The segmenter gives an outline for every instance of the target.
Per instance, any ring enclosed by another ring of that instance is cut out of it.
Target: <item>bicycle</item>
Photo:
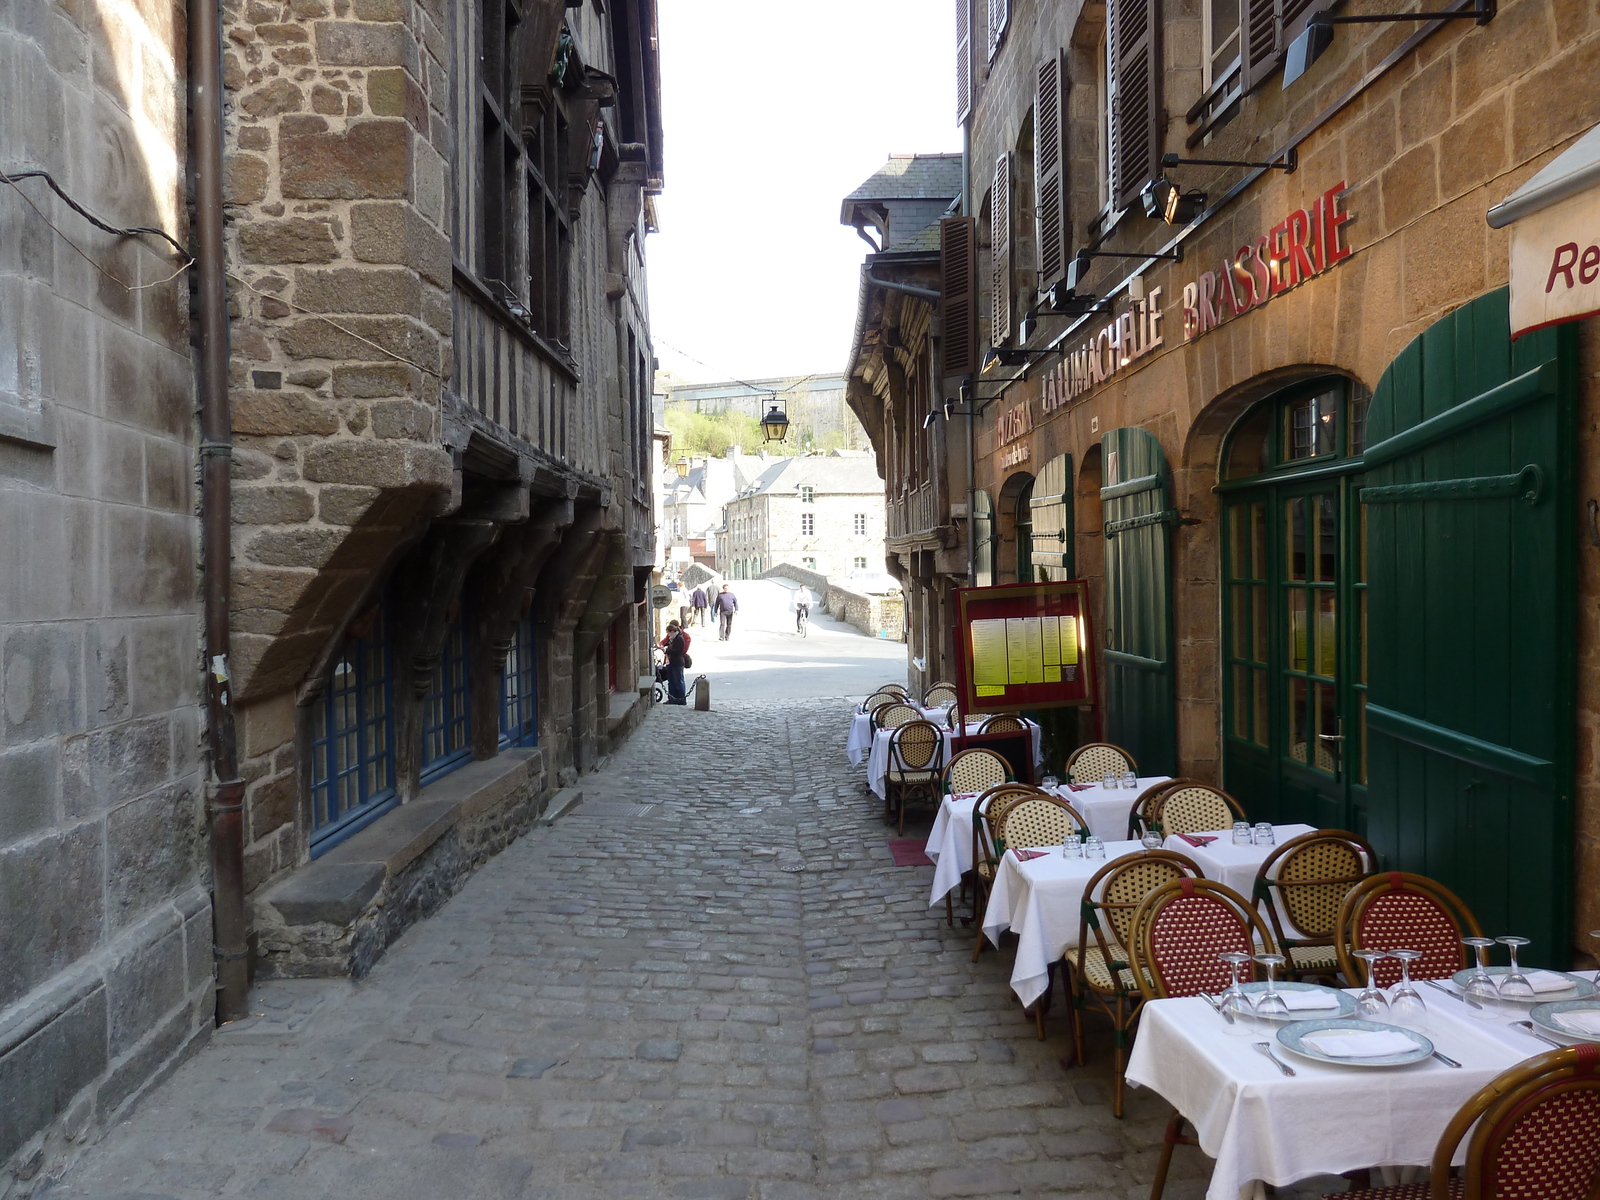
[[[799,636],[803,638],[807,637],[807,632],[809,621],[809,607],[802,606],[796,609],[796,631]]]

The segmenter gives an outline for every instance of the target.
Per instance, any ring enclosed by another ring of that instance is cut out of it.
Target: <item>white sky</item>
[[[794,5],[770,0],[659,0],[667,191],[656,202],[662,232],[647,240],[652,336],[661,367],[694,382],[843,370],[854,326],[860,265],[869,247],[838,218],[841,200],[894,153],[960,151],[960,132],[954,121],[954,5],[947,0],[816,0]]]

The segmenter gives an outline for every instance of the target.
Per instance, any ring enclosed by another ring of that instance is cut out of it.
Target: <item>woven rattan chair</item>
[[[956,705],[950,705],[945,710],[945,723],[952,733],[960,732],[962,728],[962,719]]]
[[[952,684],[947,682],[938,682],[929,687],[923,698],[923,704],[925,708],[948,707],[955,704],[958,698],[957,688]]]
[[[1159,810],[1160,799],[1165,792],[1187,784],[1200,784],[1201,781],[1184,778],[1165,780],[1151,785],[1140,792],[1129,811],[1128,838],[1136,841],[1152,828],[1160,831],[1154,815]]]
[[[1099,783],[1109,774],[1119,777],[1129,771],[1137,772],[1137,765],[1131,754],[1117,746],[1107,743],[1092,743],[1075,749],[1069,756],[1064,768],[1068,781],[1074,783]]]
[[[910,690],[905,684],[896,682],[890,682],[879,686],[876,690],[881,692],[885,692],[897,695],[903,698],[909,698],[910,694]]]
[[[880,688],[873,692],[867,697],[862,706],[862,711],[871,711],[885,703],[898,702],[903,702],[906,698],[903,693],[890,691]]]
[[[924,720],[915,720],[900,726],[893,732],[889,749],[889,762],[885,777],[886,818],[898,814],[899,832],[903,834],[905,807],[908,800],[914,797],[937,803],[940,794],[945,741],[937,725]]]
[[[1259,868],[1253,894],[1258,907],[1263,910],[1286,957],[1285,977],[1298,980],[1308,976],[1332,976],[1339,968],[1337,948],[1334,944],[1339,912],[1345,896],[1371,873],[1378,861],[1372,847],[1356,834],[1340,830],[1323,830],[1299,836],[1274,849]]]
[[[953,794],[981,793],[974,804],[972,812],[973,868],[962,877],[962,896],[971,896],[971,923],[976,926],[980,915],[980,903],[986,903],[997,865],[987,848],[993,845],[983,819],[991,801],[1017,794],[1031,794],[1037,790],[1028,785],[1005,780],[1005,761],[987,750],[973,749],[955,755],[945,769],[946,789]],[[953,898],[946,893],[947,925],[953,926]],[[958,763],[966,755],[985,756]],[[956,781],[974,786],[957,786]]]
[[[893,729],[912,721],[919,721],[923,719],[921,712],[916,708],[902,701],[896,701],[874,710],[873,717],[875,729]]]
[[[1007,781],[1010,773],[1005,758],[985,748],[972,748],[953,754],[945,768],[945,783],[947,792],[958,795],[984,792],[996,785]]]
[[[975,886],[973,894],[973,923],[977,934],[972,959],[975,963],[981,955],[984,939],[980,917],[986,906],[998,869],[1000,856],[1011,843],[1005,841],[1004,824],[1010,809],[1026,801],[1040,799],[1060,804],[1056,798],[1029,784],[1006,782],[991,788],[980,797],[973,810],[973,849]],[[1030,838],[1032,825],[1019,828],[1015,833],[1026,838],[1021,844],[1026,848],[1037,843]],[[1062,839],[1059,835],[1053,845],[1059,846]]]
[[[1165,835],[1188,834],[1229,829],[1237,821],[1246,819],[1241,806],[1229,794],[1211,786],[1190,781],[1166,788],[1152,814],[1154,822]]]
[[[1026,730],[1028,725],[1019,717],[1013,714],[1000,714],[984,720],[979,729],[979,734],[1018,732]]]
[[[1071,1024],[1077,1064],[1087,1062],[1082,1025],[1084,1013],[1091,1003],[1110,1018],[1114,1032],[1115,1063],[1113,1113],[1120,1118],[1123,1112],[1124,1072],[1129,1034],[1143,1005],[1143,995],[1131,972],[1128,949],[1133,917],[1142,902],[1153,890],[1178,879],[1204,877],[1197,865],[1182,855],[1157,849],[1124,855],[1098,869],[1084,889],[1079,943],[1074,956],[1069,952],[1067,967],[1075,1012]]]
[[[1435,1149],[1428,1182],[1342,1192],[1323,1200],[1588,1200],[1595,1196],[1600,1174],[1600,1045],[1586,1044],[1546,1052],[1506,1070],[1467,1101],[1448,1124]],[[1463,1139],[1468,1140],[1464,1165],[1456,1175],[1451,1165]]]
[[[1340,970],[1351,985],[1366,984],[1364,964],[1351,953],[1357,950],[1415,949],[1423,955],[1409,965],[1413,980],[1445,978],[1470,965],[1461,937],[1483,935],[1480,926],[1466,905],[1446,887],[1423,876],[1401,872],[1385,872],[1371,876],[1347,893],[1340,908],[1334,935]],[[1381,959],[1374,965],[1378,984],[1386,988],[1398,980],[1401,971],[1395,959]]]
[[[1231,981],[1231,968],[1216,957],[1223,952],[1276,952],[1269,929],[1246,898],[1222,884],[1201,879],[1184,878],[1161,886],[1145,898],[1134,914],[1130,936],[1130,968],[1145,1001],[1223,991]],[[1160,1199],[1175,1146],[1195,1144],[1197,1140],[1183,1134],[1183,1117],[1174,1107],[1165,1132],[1162,1150],[1152,1185],[1151,1200]]]

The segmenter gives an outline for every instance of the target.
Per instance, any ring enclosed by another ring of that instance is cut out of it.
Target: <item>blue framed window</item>
[[[537,744],[538,724],[537,699],[537,667],[532,616],[525,616],[517,622],[501,675],[500,702],[500,746],[531,746]]]
[[[446,633],[440,659],[435,668],[430,688],[423,701],[422,754],[420,782],[425,784],[465,763],[471,756],[467,646],[464,611],[459,607]]]
[[[312,816],[311,849],[314,857],[342,841],[396,805],[391,661],[388,617],[381,605],[357,624],[336,659],[326,685],[312,712]]]

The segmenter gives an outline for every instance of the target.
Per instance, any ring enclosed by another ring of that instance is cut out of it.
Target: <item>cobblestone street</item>
[[[582,781],[585,803],[501,853],[436,916],[410,929],[363,984],[281,983],[259,987],[252,1022],[220,1033],[48,1193],[97,1200],[200,1200],[220,1196],[337,1200],[384,1196],[802,1200],[809,1197],[1145,1196],[1167,1109],[1157,1097],[1134,1092],[1126,1119],[1114,1121],[1105,1102],[1110,1056],[1102,1025],[1091,1022],[1091,1066],[1063,1069],[1067,1038],[1059,1004],[1041,1043],[1007,989],[1009,949],[971,962],[972,933],[927,907],[929,867],[895,868],[875,802],[841,751],[847,700],[742,705],[735,712],[658,709],[603,769]],[[1198,1197],[1204,1159],[1181,1149],[1169,1198]]]

